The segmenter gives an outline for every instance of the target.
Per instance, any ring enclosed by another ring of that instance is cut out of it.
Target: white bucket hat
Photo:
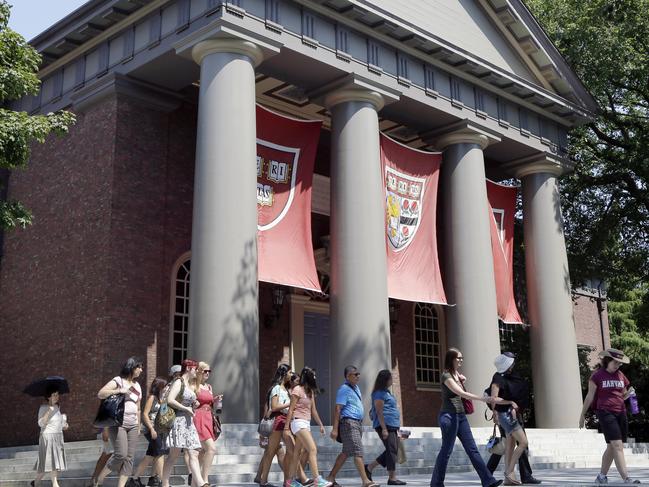
[[[507,371],[514,363],[515,359],[512,357],[504,354],[500,354],[494,359],[494,364],[498,373],[503,373]]]

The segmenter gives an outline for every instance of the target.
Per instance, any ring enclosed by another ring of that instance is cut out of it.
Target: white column
[[[448,301],[456,306],[447,308],[446,334],[448,347],[457,347],[465,357],[462,372],[467,377],[466,387],[469,391],[480,395],[489,384],[495,371],[493,360],[500,352],[497,306],[490,231],[490,213],[487,196],[483,150],[490,143],[490,137],[478,131],[462,129],[445,134],[435,141],[436,147],[444,150],[440,184],[443,212],[443,263],[445,271],[445,287]],[[471,426],[488,426],[481,409],[478,405],[475,414],[468,416]]]
[[[198,42],[192,49],[192,56],[201,67],[193,208],[189,338],[189,357],[210,363],[213,370],[212,381],[215,391],[224,393],[224,421],[232,423],[253,423],[258,421],[259,415],[257,242],[256,165],[255,67],[262,60],[262,51],[249,41],[222,38]]]
[[[346,365],[356,365],[361,372],[361,387],[367,408],[374,378],[380,369],[391,369],[385,238],[384,191],[380,160],[378,111],[384,104],[380,93],[370,90],[343,88],[330,93],[324,101],[332,116],[332,132],[330,250],[331,260],[331,369],[332,385],[344,381],[343,370]]]
[[[516,175],[522,179],[523,191],[524,235],[528,308],[531,325],[531,343],[536,425],[540,428],[573,428],[577,426],[582,402],[576,335],[574,325],[570,280],[564,236],[557,177],[562,169],[554,163],[535,163],[521,168]]]

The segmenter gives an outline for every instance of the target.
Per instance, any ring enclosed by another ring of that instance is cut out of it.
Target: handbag
[[[221,436],[222,432],[222,426],[221,422],[220,417],[215,414],[213,410],[212,411],[212,417],[214,436],[215,434],[215,440],[216,440]]]
[[[264,417],[260,420],[257,432],[261,437],[268,438],[273,433],[274,418]]]
[[[154,429],[159,433],[165,434],[170,431],[175,421],[176,415],[176,411],[168,403],[168,396],[172,388],[172,384],[165,393],[164,397],[155,420]],[[184,393],[184,382],[181,378],[177,380],[181,380],[181,388],[176,400],[183,397]]]
[[[472,400],[463,398],[461,398],[462,403],[465,411],[465,414],[469,415],[475,412],[475,408]],[[460,384],[463,390],[466,392],[463,381],[460,381]]]
[[[506,446],[504,441],[502,437],[497,435],[497,427],[498,426],[494,425],[492,434],[487,443],[487,451],[493,455],[497,455],[501,456],[504,455]]]
[[[260,437],[265,438],[269,438],[272,434],[274,423],[274,416],[271,412],[270,393],[267,401],[266,412],[260,421],[258,427],[257,431]]]
[[[101,400],[95,420],[93,422],[93,427],[100,429],[122,425],[124,412],[125,398],[125,394],[113,394],[108,397]],[[116,381],[115,381],[118,386],[121,385]]]
[[[399,439],[397,457],[397,461],[399,464],[403,464],[407,461],[407,457],[404,445],[402,439]]]
[[[122,394],[114,394],[102,400],[101,400],[97,414],[93,423],[93,427],[100,429],[107,427],[121,426],[123,422],[125,396]]]

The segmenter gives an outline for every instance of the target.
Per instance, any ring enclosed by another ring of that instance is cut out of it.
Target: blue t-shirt
[[[340,418],[349,418],[358,420],[362,420],[364,416],[364,408],[362,402],[360,388],[346,382],[337,390],[336,400],[336,404],[342,406]]]
[[[400,426],[400,414],[395,397],[387,390],[379,390],[372,393],[372,406],[375,400],[381,400],[384,402],[383,407],[383,415],[386,426],[390,427],[399,428]],[[376,415],[376,411],[374,411],[375,418],[373,420],[373,428],[379,428],[380,424],[377,416]]]

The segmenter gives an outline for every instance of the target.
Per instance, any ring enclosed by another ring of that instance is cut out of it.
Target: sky
[[[28,40],[32,39],[76,9],[89,0],[8,0],[8,4],[12,5],[9,27],[20,34]]]

